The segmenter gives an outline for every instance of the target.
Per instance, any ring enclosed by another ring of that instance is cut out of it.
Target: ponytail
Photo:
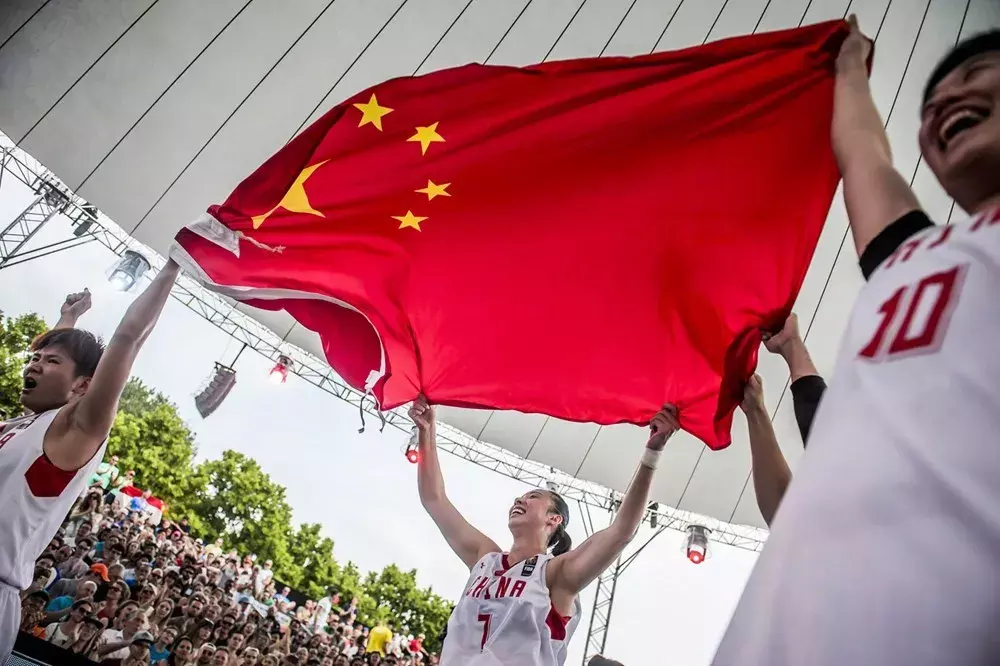
[[[561,523],[550,538],[547,546],[551,549],[552,556],[558,556],[567,552],[572,548],[572,539]]]
[[[549,539],[547,545],[551,550],[552,556],[558,556],[567,552],[572,548],[572,540],[566,530],[566,526],[569,521],[569,513],[566,501],[557,493],[553,491],[548,491],[553,503],[552,511],[559,514],[563,519]]]

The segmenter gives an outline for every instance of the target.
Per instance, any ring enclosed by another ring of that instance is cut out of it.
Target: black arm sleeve
[[[887,259],[908,239],[915,234],[934,225],[924,212],[920,210],[915,210],[905,214],[881,231],[869,244],[860,257],[859,262],[864,277],[867,281],[878,267]]]
[[[817,375],[801,377],[792,383],[790,387],[793,399],[794,412],[804,446],[806,445],[808,437],[815,414],[827,386],[823,378]]]

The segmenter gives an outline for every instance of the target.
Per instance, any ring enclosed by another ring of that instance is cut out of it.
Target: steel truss
[[[5,173],[33,189],[38,198],[0,234],[0,269],[95,241],[119,255],[130,249],[140,252],[159,270],[165,259],[132,238],[87,202],[76,195],[55,176],[0,132],[0,184]],[[236,310],[234,301],[206,289],[182,274],[171,293],[174,298],[248,348],[275,362],[282,353],[294,359],[293,372],[306,381],[374,417],[384,419],[384,424],[408,432],[413,425],[402,408],[380,413],[371,397],[347,385],[326,363],[284,340],[252,318]],[[588,511],[592,507],[613,513],[621,503],[622,493],[576,478],[534,461],[524,459],[497,446],[481,441],[443,423],[438,426],[438,447],[446,452],[513,479],[540,488],[555,482],[564,498],[575,500]],[[645,547],[666,529],[682,531],[692,522],[712,529],[714,541],[752,551],[761,551],[768,532],[751,526],[735,525],[689,512],[662,506],[647,512],[647,518],[660,527],[649,540],[626,559],[621,558],[599,578],[586,650],[603,650],[610,621],[617,579]],[[38,248],[26,249],[26,243],[57,213],[64,213],[74,226],[73,237]]]

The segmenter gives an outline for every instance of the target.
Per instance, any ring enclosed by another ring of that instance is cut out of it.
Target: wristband
[[[659,459],[662,453],[662,450],[654,450],[646,447],[640,461],[640,465],[648,468],[652,470],[656,470]]]

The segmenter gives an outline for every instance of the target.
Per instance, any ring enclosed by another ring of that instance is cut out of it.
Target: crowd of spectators
[[[190,535],[186,521],[169,522],[149,506],[150,493],[129,492],[134,473],[118,474],[116,457],[99,467],[86,494],[81,498],[36,564],[33,583],[22,595],[21,630],[98,663],[125,666],[359,666],[364,665],[433,666],[438,661],[422,647],[423,636],[402,636],[385,624],[369,628],[358,621],[357,598],[343,604],[335,590],[323,599],[296,604],[288,587],[276,588],[271,560],[258,564],[256,556],[224,551],[222,538],[208,545]]]

